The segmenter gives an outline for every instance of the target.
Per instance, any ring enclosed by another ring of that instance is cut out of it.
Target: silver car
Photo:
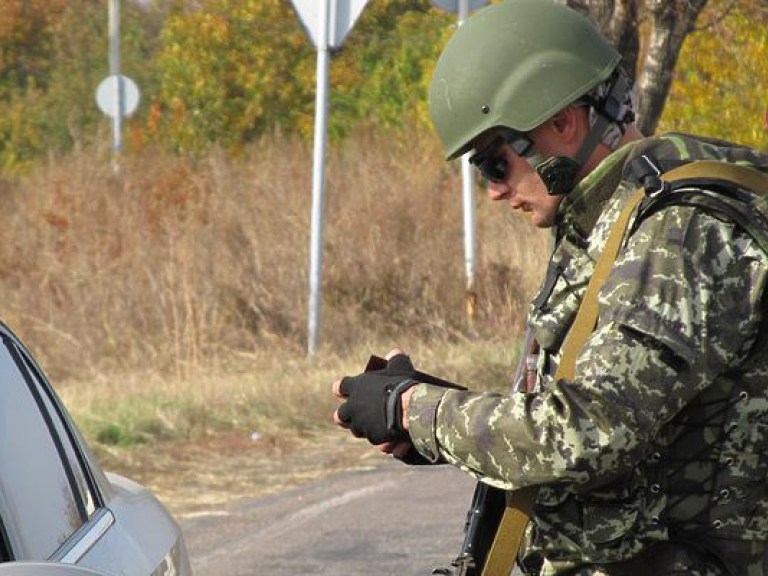
[[[48,381],[30,354],[8,327],[0,323],[0,469],[0,563],[0,576],[87,574],[91,570],[104,575],[138,576],[161,575],[187,576],[191,574],[189,559],[179,526],[166,509],[148,490],[121,476],[104,473]]]

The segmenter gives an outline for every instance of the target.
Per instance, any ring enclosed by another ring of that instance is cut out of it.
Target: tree
[[[314,49],[287,0],[208,0],[204,3],[175,0],[162,33],[163,45],[155,62],[162,82],[154,107],[161,119],[162,134],[179,150],[202,149],[215,142],[230,147],[242,146],[259,136],[276,130],[309,136],[313,133],[316,59]],[[330,72],[331,79],[329,131],[334,138],[342,137],[360,123],[400,127],[412,117],[423,115],[426,80],[443,44],[450,19],[432,7],[429,0],[377,0],[366,7],[341,49],[333,55]]]
[[[60,15],[66,3],[62,0],[0,0],[0,170],[7,171],[36,156],[43,147],[44,134],[36,120],[45,110],[43,98],[48,86],[52,67],[51,58],[53,51],[51,30],[54,22]]]
[[[32,84],[44,87],[51,67],[51,38],[49,33],[52,25],[60,15],[66,5],[65,0],[0,0],[0,95],[6,96],[11,88],[18,86],[25,87]]]
[[[103,0],[0,0],[0,171],[7,174],[21,171],[41,156],[52,151],[65,151],[92,138],[104,120],[95,103],[94,93],[98,83],[108,74],[107,41],[107,9]],[[121,47],[123,73],[136,79],[145,94],[152,91],[152,67],[145,64],[151,61],[159,25],[155,14],[134,4],[124,4],[122,8]]]
[[[334,62],[336,70],[347,71],[356,70],[346,83],[335,83],[335,109],[342,113],[349,112],[354,123],[364,122],[398,129],[414,120],[420,120],[425,127],[429,125],[426,98],[433,68],[455,25],[455,15],[433,8],[428,0],[380,0],[369,5]],[[342,132],[349,131],[350,125],[341,126]]]
[[[161,84],[154,107],[163,118],[159,124],[163,134],[178,150],[196,150],[217,142],[229,147],[241,145],[259,134],[278,128],[294,131],[305,122],[311,126],[314,88],[314,64],[312,47],[304,35],[287,0],[210,0],[197,5],[178,0],[172,7],[162,32],[162,47],[155,63],[161,78]]]
[[[764,87],[768,81],[768,2],[755,3],[744,0],[738,2],[713,0],[702,14],[696,30],[691,34],[682,51],[660,126],[664,130],[682,130],[744,143],[768,151],[768,128],[766,116],[768,101]]]
[[[673,78],[674,70],[685,39],[692,31],[701,11],[706,7],[708,0],[565,0],[566,4],[588,15],[623,55],[627,70],[635,80],[638,98],[638,125],[642,133],[649,134],[655,133]],[[647,29],[647,36],[641,40],[640,34]]]
[[[109,74],[107,9],[103,0],[69,0],[52,33],[54,50],[50,60],[53,66],[49,79],[46,101],[48,112],[45,116],[45,127],[49,147],[58,151],[80,144],[99,127],[108,127],[110,122],[97,107],[94,97],[96,86]],[[152,67],[145,64],[153,58],[158,31],[156,16],[134,4],[122,2],[121,11],[120,39],[121,73],[136,81],[144,98],[154,92],[156,83]],[[126,120],[125,125],[126,130],[133,124],[134,120]],[[147,113],[144,105],[142,112]]]
[[[204,3],[176,0],[176,6],[164,29],[165,46],[158,61],[163,83],[156,107],[164,113],[166,132],[183,148],[211,143],[240,144],[276,127],[311,135],[314,86],[314,50],[298,26],[286,0],[208,0]],[[378,0],[369,4],[340,52],[334,56],[331,67],[331,102],[330,133],[340,137],[360,123],[400,127],[415,117],[426,118],[424,96],[434,63],[451,31],[453,18],[431,6],[429,0]],[[710,0],[558,0],[588,15],[623,55],[627,70],[635,81],[638,98],[638,125],[643,133],[652,134],[658,125],[674,76],[676,65],[686,38],[695,31],[699,16]],[[721,13],[737,0],[712,0]],[[768,0],[739,0],[756,3]]]

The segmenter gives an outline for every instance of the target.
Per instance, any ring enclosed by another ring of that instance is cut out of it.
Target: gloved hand
[[[401,396],[404,391],[420,382],[458,389],[466,389],[455,384],[415,370],[408,356],[404,354],[397,354],[388,361],[375,356],[371,357],[364,373],[355,376],[342,378],[338,391],[348,399],[338,408],[338,417],[356,437],[364,437],[376,446],[388,442],[400,442],[409,440],[407,431],[402,428],[402,411]]]

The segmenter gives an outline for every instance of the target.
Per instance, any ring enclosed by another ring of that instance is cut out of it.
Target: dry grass
[[[525,304],[539,277],[546,252],[546,237],[502,207],[483,202],[478,191],[478,237],[477,310],[471,326],[466,319],[460,188],[458,167],[445,164],[432,137],[414,134],[399,138],[363,133],[328,154],[321,347],[316,358],[305,357],[310,223],[311,145],[278,137],[261,142],[236,157],[215,151],[196,159],[149,149],[123,159],[119,176],[96,152],[53,159],[22,180],[1,183],[2,223],[6,240],[0,248],[0,286],[4,293],[3,319],[21,334],[58,386],[89,436],[108,446],[160,439],[191,439],[237,428],[257,431],[268,438],[289,427],[300,436],[326,424],[332,402],[327,387],[338,374],[358,370],[371,349],[384,353],[392,342],[408,348],[426,369],[485,385],[510,370]]]

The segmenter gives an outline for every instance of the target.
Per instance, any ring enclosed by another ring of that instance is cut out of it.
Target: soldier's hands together
[[[334,394],[346,401],[335,412],[334,419],[337,423],[349,429],[356,437],[365,438],[375,445],[381,445],[385,443],[408,441],[408,435],[403,425],[402,414],[401,394],[417,383],[413,366],[407,355],[398,350],[393,350],[387,355],[386,360],[373,356],[369,361],[364,372],[358,375],[345,377],[334,384]]]
[[[454,388],[463,388],[454,384],[415,370],[410,359],[402,350],[394,349],[383,359],[372,355],[364,372],[358,375],[344,377],[333,384],[333,393],[346,401],[334,412],[334,420],[339,426],[349,429],[356,437],[365,438],[384,452],[390,453],[407,463],[416,464],[426,462],[412,446],[407,430],[407,419],[403,415],[410,396],[410,390],[414,385],[423,382]]]

